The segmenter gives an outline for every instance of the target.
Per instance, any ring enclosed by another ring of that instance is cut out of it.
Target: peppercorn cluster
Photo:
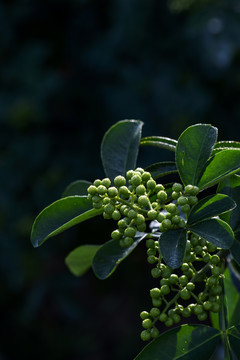
[[[186,318],[193,315],[197,316],[198,320],[203,321],[207,319],[208,313],[210,311],[215,313],[220,311],[220,296],[222,292],[221,280],[223,277],[223,271],[220,258],[217,254],[218,248],[202,238],[189,232],[188,237],[185,255],[181,268],[174,272],[172,269],[165,265],[163,260],[159,251],[158,241],[151,239],[146,240],[147,254],[147,259],[150,264],[155,264],[151,271],[152,277],[159,280],[159,286],[155,287],[150,290],[150,295],[153,307],[148,311],[141,312],[142,325],[144,329],[141,333],[142,340],[146,341],[155,338],[159,335],[159,331],[157,327],[157,321],[162,322],[168,327],[180,322],[182,318]]]
[[[191,209],[198,201],[197,195],[199,190],[197,186],[188,185],[184,187],[178,183],[174,183],[168,192],[162,184],[157,184],[149,172],[145,171],[140,167],[135,170],[129,170],[126,174],[126,178],[122,175],[115,177],[113,185],[109,178],[97,179],[88,189],[88,193],[93,203],[94,208],[103,210],[103,217],[106,219],[113,219],[117,221],[118,227],[111,234],[112,239],[119,240],[120,247],[128,247],[132,245],[137,231],[144,232],[147,227],[146,222],[154,220],[158,221],[159,225],[159,230],[163,232],[170,229],[183,228],[185,225],[185,220],[183,215],[187,216]]]

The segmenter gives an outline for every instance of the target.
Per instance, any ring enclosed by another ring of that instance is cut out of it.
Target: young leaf
[[[100,248],[97,252],[93,260],[92,267],[95,274],[101,281],[109,277],[115,271],[117,267],[136,247],[148,234],[142,233],[137,233],[137,235],[134,242],[131,246],[126,248],[122,248],[119,244],[119,240],[111,240],[107,242],[103,245]]]
[[[226,149],[228,150],[223,150],[212,157],[207,162],[204,170],[199,180],[198,185],[202,189],[204,189],[212,186],[218,183],[223,180],[228,176],[236,172],[240,169],[240,149]]]
[[[220,331],[211,327],[204,325],[183,325],[167,331],[151,342],[140,352],[134,360],[199,360],[209,360],[220,341],[221,335]]]
[[[218,193],[225,194],[232,198],[235,202],[237,206],[230,212],[229,212],[225,214],[221,215],[222,220],[226,221],[231,227],[235,232],[240,224],[240,176],[235,174],[226,178],[226,179],[219,183],[217,190]]]
[[[151,136],[149,137],[145,137],[141,139],[140,144],[142,146],[150,146],[162,148],[175,152],[176,148],[177,142],[176,140],[165,137],[157,136]]]
[[[237,357],[237,359],[240,353],[240,325],[236,325],[228,329],[227,332],[228,337],[230,345],[232,349]]]
[[[70,271],[76,276],[80,276],[84,274],[86,271],[90,269],[92,265],[92,261],[97,251],[101,246],[102,245],[83,245],[76,248],[69,253],[65,259],[65,262]]]
[[[164,260],[169,267],[174,269],[180,267],[182,263],[185,251],[187,237],[187,233],[185,229],[176,229],[172,230],[169,230],[161,234],[159,238],[159,248]]]
[[[239,310],[240,306],[240,295],[235,286],[232,280],[229,269],[227,267],[224,273],[224,279],[225,297],[228,313],[228,323],[229,327],[240,323],[240,314]]]
[[[219,215],[225,212],[235,208],[236,204],[235,203],[229,196],[222,194],[214,194],[216,195],[211,195],[200,200],[197,204],[193,206],[189,215],[188,221],[188,225]]]
[[[32,246],[37,247],[41,245],[49,238],[56,235],[73,226],[79,223],[96,216],[102,214],[102,209],[92,209],[92,204],[90,200],[85,196],[71,196],[58,200],[47,207],[39,214],[35,220],[32,228],[31,237]]]
[[[69,184],[65,190],[62,195],[62,197],[74,196],[75,195],[82,196],[86,196],[88,195],[87,190],[88,188],[91,184],[91,182],[84,180],[78,180]]]
[[[170,174],[177,173],[177,170],[175,162],[170,161],[168,162],[159,162],[151,165],[144,169],[149,172],[150,172],[152,177],[155,179],[165,176]]]
[[[136,163],[141,135],[142,125],[143,127],[143,122],[136,120],[124,120],[118,122],[109,129],[105,134],[102,141],[101,146],[101,157],[106,176],[113,180],[116,176],[121,175],[125,175],[126,171],[130,169],[134,169],[136,167]]]
[[[204,168],[206,163],[210,156],[214,146],[217,139],[217,128],[211,126],[207,124],[197,124],[187,128],[180,136],[176,148],[176,164],[181,178],[184,185],[190,184],[194,185],[198,185],[199,179]]]
[[[212,219],[205,220],[192,225],[188,226],[188,229],[192,232],[202,237],[206,240],[219,247],[224,249],[228,249],[232,246],[234,239],[234,235],[232,230],[229,225],[225,222],[217,218],[210,218]]]

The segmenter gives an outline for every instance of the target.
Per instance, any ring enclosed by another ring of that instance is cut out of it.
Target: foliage
[[[217,128],[207,124],[198,124],[188,127],[179,137],[177,141],[162,137],[149,137],[141,139],[142,122],[136,120],[124,120],[113,125],[103,137],[101,156],[107,178],[95,180],[87,189],[86,195],[79,195],[79,186],[75,195],[66,196],[50,205],[40,213],[33,224],[31,238],[33,246],[39,246],[48,239],[64,231],[70,227],[98,215],[103,215],[104,219],[117,221],[117,228],[111,232],[111,239],[101,246],[95,245],[84,245],[73,250],[66,259],[66,263],[75,275],[82,275],[91,265],[95,274],[99,279],[106,279],[115,271],[118,265],[138,246],[144,241],[147,248],[147,262],[152,265],[151,275],[160,285],[149,290],[153,308],[148,311],[142,311],[140,315],[143,328],[140,336],[143,341],[153,340],[135,358],[141,360],[152,358],[189,359],[193,356],[200,359],[210,359],[220,341],[223,341],[225,356],[229,359],[235,359],[238,353],[240,339],[238,317],[233,316],[237,310],[240,297],[229,275],[226,259],[231,259],[240,266],[238,249],[238,225],[240,221],[237,174],[240,170],[240,144],[236,142],[218,144],[217,139]],[[151,177],[151,168],[156,178],[169,175],[169,167],[151,164],[148,171],[136,166],[138,151],[140,145],[168,148],[175,153],[175,170],[179,177],[178,182],[166,183],[158,183]],[[195,315],[198,321],[205,321],[210,313],[214,327],[186,324],[169,331],[159,334],[158,323],[164,323],[166,327],[176,326],[182,319]],[[238,274],[236,267],[230,267],[236,278]],[[160,168],[160,173],[156,174],[156,168]],[[86,192],[86,182],[82,183]]]

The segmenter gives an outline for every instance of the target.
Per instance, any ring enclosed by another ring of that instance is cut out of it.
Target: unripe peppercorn
[[[162,190],[157,193],[157,198],[160,200],[158,201],[165,202],[167,199],[167,193],[164,191]]]
[[[162,213],[158,213],[157,216],[156,220],[161,223],[165,218],[165,217]]]
[[[158,259],[153,255],[151,255],[147,257],[147,259],[148,263],[152,264],[156,263]]]
[[[215,302],[213,304],[212,302],[211,312],[212,312],[216,313],[220,311],[220,304],[219,304]]]
[[[172,318],[175,324],[179,323],[181,319],[179,315],[177,314],[173,314]]]
[[[161,292],[159,288],[154,288],[150,290],[150,296],[153,298],[159,298],[161,294]]]
[[[145,221],[145,219],[143,215],[141,214],[137,214],[137,215],[134,221],[135,221],[135,224],[138,225],[143,224]]]
[[[103,182],[99,179],[96,179],[93,184],[93,185],[97,187],[101,185],[102,183]]]
[[[172,190],[176,192],[181,192],[183,188],[182,184],[178,183],[174,183],[172,187]]]
[[[129,189],[125,186],[120,186],[119,189],[119,193],[122,197],[127,198],[129,198],[130,194],[130,193]]]
[[[97,187],[93,185],[90,185],[87,190],[88,193],[93,196],[97,194]]]
[[[155,191],[157,193],[162,190],[165,190],[164,186],[161,184],[156,184]]]
[[[170,293],[170,289],[168,285],[165,285],[161,286],[161,290],[160,288],[161,294],[166,295]]]
[[[112,239],[116,240],[120,240],[122,237],[122,235],[119,230],[114,230],[111,234]]]
[[[152,239],[147,239],[146,242],[146,247],[148,248],[155,249],[155,241]]]
[[[146,189],[144,185],[141,185],[137,186],[135,191],[138,196],[143,195],[146,193]]]
[[[184,308],[181,313],[182,316],[185,317],[190,317],[191,315],[191,310],[188,308]]]
[[[149,179],[150,181],[151,176],[152,175],[148,172],[144,171],[141,175],[142,181],[147,182]]]
[[[181,290],[180,293],[180,297],[184,300],[188,300],[191,296],[190,292],[185,288]]]
[[[112,214],[112,218],[117,221],[118,220],[121,218],[121,215],[119,211],[118,210],[114,210]]]
[[[143,341],[147,341],[151,339],[151,334],[149,330],[143,330],[140,335],[140,336]]]
[[[181,193],[173,191],[172,194],[173,201],[174,200],[176,200],[183,194],[180,192]]]
[[[156,186],[156,184],[155,180],[151,179],[147,181],[146,186],[147,184],[147,189],[150,190],[154,190]]]
[[[179,215],[174,215],[171,220],[173,224],[178,224],[179,223],[181,219]]]
[[[188,198],[188,202],[190,205],[194,205],[198,203],[198,198],[195,196],[189,196]]]
[[[100,195],[104,195],[107,191],[107,188],[105,186],[101,185],[97,187],[97,191]]]
[[[194,190],[193,185],[186,185],[184,189],[185,194],[192,195],[192,191]]]
[[[219,276],[221,273],[222,272],[220,267],[216,266],[215,266],[211,269],[212,275],[217,276]]]
[[[150,315],[154,318],[159,316],[160,315],[160,311],[157,307],[153,307],[150,311]]]
[[[170,283],[172,284],[176,284],[178,281],[178,275],[176,274],[171,274],[169,278]]]
[[[131,209],[128,211],[127,217],[130,219],[133,219],[137,217],[137,212],[135,210]]]
[[[171,220],[167,219],[166,219],[162,221],[162,224],[163,228],[167,230],[171,228],[172,224]]]
[[[153,268],[152,270],[151,268],[151,274],[153,278],[157,278],[161,276],[161,270],[157,268]]]
[[[202,312],[202,313],[197,315],[198,320],[203,321],[205,321],[207,318],[207,313],[206,312]]]
[[[159,335],[159,330],[157,328],[153,327],[150,331],[152,339],[153,338],[157,338]]]
[[[112,217],[112,215],[105,212],[103,212],[103,218],[106,219],[111,219]]]
[[[98,209],[100,209],[102,206],[102,201],[98,202],[93,202],[93,208]]]
[[[152,303],[154,307],[160,307],[162,304],[162,300],[160,298],[156,299],[157,298],[152,298]]]
[[[195,284],[191,282],[190,282],[186,285],[186,289],[190,291],[193,291],[195,288]]]
[[[165,322],[165,326],[170,327],[174,324],[172,323],[174,323],[172,318],[168,318]]]
[[[131,178],[134,174],[134,170],[129,170],[128,172],[127,170],[126,176],[128,179],[132,179]]]
[[[144,222],[143,224],[137,225],[137,230],[140,232],[144,232],[146,229],[146,225]]]
[[[184,286],[188,283],[188,279],[186,275],[181,275],[183,276],[179,277],[179,283]]]
[[[147,214],[147,216],[148,216],[150,220],[155,220],[157,216],[157,211],[155,210],[149,210]]]
[[[216,255],[212,255],[211,260],[210,259],[211,264],[215,265],[219,263],[220,259],[218,255],[214,254]]]
[[[172,272],[172,270],[168,267],[164,267],[162,270],[162,277],[165,278],[169,278],[171,276]]]
[[[117,188],[113,187],[109,187],[111,188],[108,188],[107,193],[110,198],[113,198],[118,195],[118,191]]]
[[[181,206],[188,204],[188,198],[184,196],[180,196],[177,201],[177,204]]]
[[[149,200],[147,196],[143,195],[138,198],[138,203],[141,207],[145,207],[149,206]]]
[[[149,318],[150,316],[148,312],[146,311],[142,311],[140,314],[141,319],[144,320]]]
[[[136,229],[133,227],[129,227],[124,230],[124,235],[128,237],[134,237],[136,234]]]
[[[108,178],[104,178],[102,181],[102,185],[104,185],[107,189],[111,184],[111,180]]]
[[[205,301],[203,304],[203,308],[208,311],[210,311],[212,307],[212,302],[208,301]]]
[[[171,203],[167,205],[166,204],[165,208],[167,211],[168,212],[171,214],[174,214],[177,210],[177,206],[175,204]]]
[[[190,210],[190,205],[188,204],[183,205],[181,207],[181,211],[184,213],[188,213]]]
[[[204,309],[203,311],[203,306],[199,304],[198,304],[194,307],[193,312],[197,315],[198,315],[202,313],[203,313]]]
[[[142,180],[140,175],[134,175],[131,179],[131,181],[130,179],[132,185],[136,187],[140,185],[142,182]]]
[[[125,185],[126,183],[126,179],[122,176],[120,175],[114,178],[114,182],[115,186],[120,187]]]
[[[131,246],[133,244],[134,240],[132,237],[126,237],[122,240],[124,241],[124,245],[127,247]]]
[[[115,208],[112,204],[108,203],[110,204],[105,205],[104,208],[105,213],[110,214],[110,215],[114,212]]]

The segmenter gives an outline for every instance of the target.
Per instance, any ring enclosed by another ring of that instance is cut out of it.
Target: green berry
[[[141,174],[145,173],[144,172],[144,169],[140,167],[139,167],[135,169],[135,171],[140,173]]]
[[[149,198],[147,196],[143,195],[139,197],[138,200],[138,204],[142,207],[148,207],[149,205]]]
[[[193,185],[188,185],[186,186],[185,186],[184,190],[185,194],[192,195],[192,192],[194,188],[193,189]]]
[[[186,224],[184,220],[185,219],[180,219],[179,223],[178,224],[179,229],[180,228],[184,228]]]
[[[176,192],[181,192],[183,188],[182,184],[178,183],[174,183],[172,187],[172,190]]]
[[[158,259],[153,255],[151,255],[147,257],[147,260],[149,264],[153,264],[157,262]]]
[[[164,191],[162,190],[157,193],[157,198],[158,198],[160,202],[165,202],[167,199],[167,193]]]
[[[197,315],[198,315],[202,313],[203,313],[204,309],[203,311],[203,306],[199,304],[198,304],[194,307],[193,312]]]
[[[106,219],[111,219],[112,217],[112,215],[105,212],[103,212],[103,218]]]
[[[135,223],[136,225],[140,225],[145,223],[145,217],[141,214],[137,214],[136,218],[135,219]]]
[[[190,291],[185,288],[181,290],[180,293],[180,297],[184,300],[188,300],[191,296]]]
[[[159,288],[154,288],[150,290],[150,296],[153,298],[159,298],[161,294],[161,292]]]
[[[129,189],[125,186],[120,186],[119,189],[119,193],[122,197],[127,198],[129,198],[130,194],[130,193]]]
[[[98,186],[97,190],[98,194],[103,195],[107,192],[107,188],[105,186],[101,185],[99,186]]]
[[[179,215],[174,215],[171,220],[173,224],[179,224],[179,223],[181,219]]]
[[[134,237],[136,234],[136,229],[133,227],[129,227],[124,230],[124,235],[127,237]]]
[[[211,255],[208,253],[206,253],[203,257],[203,261],[207,263],[207,262],[211,261]]]
[[[148,218],[151,220],[155,220],[157,216],[157,211],[155,210],[149,210],[147,214]]]
[[[189,282],[186,286],[187,290],[192,291],[195,289],[195,284],[191,282]]]
[[[170,327],[174,324],[172,323],[174,323],[172,318],[168,318],[165,322],[165,326]]]
[[[153,307],[150,311],[150,315],[154,318],[158,317],[160,315],[160,311],[157,307]]]
[[[216,285],[214,286],[210,289],[212,294],[216,295],[220,295],[222,292],[222,287],[220,285]]]
[[[162,300],[160,298],[156,299],[157,298],[152,298],[152,303],[154,307],[160,307],[162,304]]]
[[[138,196],[143,195],[146,193],[146,189],[144,185],[141,185],[137,186],[135,191]]]
[[[181,193],[173,191],[172,194],[173,201],[174,200],[176,200],[183,194],[180,192]]]
[[[189,267],[188,263],[183,263],[181,266],[181,270],[183,271],[187,271],[189,268]]]
[[[110,198],[113,198],[117,196],[118,195],[118,191],[116,187],[110,187],[109,189],[108,187],[107,193]]]
[[[161,294],[166,295],[170,293],[170,289],[168,285],[165,285],[161,286],[161,290],[160,288]]]
[[[146,225],[144,222],[143,224],[137,225],[137,228],[139,232],[144,232],[146,229]]]
[[[156,184],[155,180],[151,179],[147,181],[146,186],[147,184],[147,189],[150,190],[154,190],[156,186]]]
[[[148,319],[150,315],[149,314],[147,311],[142,311],[140,314],[141,319],[143,320]]]
[[[159,315],[159,319],[161,322],[165,322],[168,318],[167,314],[166,313],[162,313]]]
[[[128,247],[132,245],[134,241],[135,240],[131,237],[125,237],[124,239],[124,243],[126,247]]]
[[[111,184],[111,182],[109,178],[104,178],[102,181],[102,186],[103,184],[106,188],[110,188],[109,187]]]
[[[150,319],[144,319],[142,322],[142,324],[143,328],[148,329],[152,327],[152,320]]]
[[[105,197],[103,200],[103,204],[106,205],[110,203],[111,201],[112,200],[108,197]]]
[[[165,218],[165,216],[163,214],[159,213],[158,214],[156,220],[161,223]]]
[[[190,205],[194,205],[198,203],[198,198],[195,196],[189,196],[188,198],[188,202]]]
[[[103,201],[102,200],[102,198],[98,195],[96,195],[92,197],[92,201],[95,203]]]
[[[190,317],[191,315],[191,310],[187,307],[185,308],[181,311],[181,315],[184,317]]]
[[[147,182],[149,179],[150,181],[151,176],[152,175],[148,172],[144,171],[141,175],[142,181]]]
[[[188,283],[188,279],[186,275],[181,275],[183,276],[179,277],[179,283],[183,286],[184,286]]]
[[[211,260],[210,259],[211,264],[215,265],[219,263],[220,259],[220,257],[219,256],[215,254],[216,255],[212,255]]]
[[[180,196],[177,201],[177,204],[181,206],[187,205],[188,203],[188,198],[184,196]]]
[[[215,266],[211,269],[212,275],[217,276],[219,276],[221,273],[222,272],[220,267],[216,266]]]
[[[131,184],[136,187],[140,185],[142,182],[141,176],[136,174],[136,175],[133,176],[130,181],[131,181]]]
[[[152,239],[147,239],[146,242],[146,247],[148,248],[155,249],[155,241]]]
[[[168,267],[166,267],[162,269],[162,277],[165,278],[169,278],[171,276],[172,272],[172,270]]]
[[[188,204],[183,205],[181,207],[181,211],[184,213],[188,213],[190,210],[190,205]]]
[[[122,235],[120,231],[118,230],[114,230],[111,234],[112,239],[116,240],[120,240],[122,237]]]
[[[207,248],[209,252],[213,252],[217,250],[217,246],[211,243],[207,243]],[[218,261],[221,259],[218,257],[218,255],[213,255],[214,257],[217,256],[218,258],[219,260]],[[216,265],[217,263],[218,262],[215,263]]]
[[[110,215],[114,212],[115,208],[110,202],[109,204],[105,205],[104,208],[105,213],[110,214]]]
[[[215,313],[219,312],[220,310],[220,304],[215,302],[215,303],[212,304],[211,311]]]
[[[202,313],[197,315],[198,320],[203,321],[205,321],[207,318],[207,313],[206,312],[202,312]]]
[[[151,333],[151,337],[153,338],[157,338],[159,335],[159,330],[157,328],[153,327],[150,332]]]
[[[177,206],[175,204],[171,203],[167,205],[166,204],[165,209],[171,214],[177,213],[176,212],[177,210]]]
[[[171,228],[172,224],[172,223],[170,219],[165,219],[162,221],[162,225],[165,230],[169,230]]]
[[[102,206],[102,201],[98,202],[93,202],[93,208],[98,209],[100,209]]]
[[[140,335],[140,336],[143,341],[147,341],[151,339],[151,334],[149,330],[143,330]]]
[[[90,185],[87,190],[88,193],[93,196],[97,194],[97,187],[93,185]]]
[[[120,187],[126,185],[126,179],[122,176],[120,175],[114,178],[114,182],[115,186]]]
[[[157,268],[153,268],[152,270],[151,268],[151,274],[153,278],[157,278],[161,276],[161,270]]]
[[[101,185],[102,183],[103,182],[99,179],[96,179],[93,184],[93,185],[97,187]]]
[[[176,284],[178,281],[178,275],[176,274],[171,274],[169,280],[171,284]]]
[[[112,214],[112,218],[117,221],[118,220],[121,218],[121,215],[119,211],[118,210],[114,210]]]
[[[133,178],[131,177],[134,176],[134,174],[135,174],[133,170],[129,170],[128,172],[127,170],[126,177],[129,179]]]
[[[165,190],[164,186],[161,184],[156,184],[155,191],[157,193],[162,190]]]
[[[179,323],[181,319],[181,317],[177,314],[173,314],[172,318],[175,324]]]
[[[203,304],[203,308],[208,311],[210,311],[212,307],[212,302],[208,301],[205,301]]]
[[[127,217],[132,220],[133,219],[137,217],[137,212],[135,210],[131,209],[128,211]]]

